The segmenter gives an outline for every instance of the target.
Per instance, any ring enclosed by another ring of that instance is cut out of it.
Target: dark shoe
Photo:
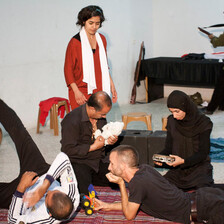
[[[205,107],[198,110],[202,111],[201,112],[207,115],[212,115],[213,113],[213,111],[206,110],[208,109]]]

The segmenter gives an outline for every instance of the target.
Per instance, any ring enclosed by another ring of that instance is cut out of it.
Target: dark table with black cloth
[[[220,74],[224,64],[219,62],[215,59],[189,60],[185,60],[181,58],[173,57],[157,57],[159,58],[154,58],[142,60],[141,63],[139,76],[139,80],[144,80],[147,75],[148,79],[148,102],[164,97],[163,94],[163,85],[166,84],[182,85],[186,86],[209,87],[214,87],[217,82],[218,78]]]

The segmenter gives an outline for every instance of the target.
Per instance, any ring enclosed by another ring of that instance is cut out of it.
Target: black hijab
[[[181,110],[185,112],[186,114],[183,120],[178,120],[174,119],[175,121],[175,126],[179,132],[183,135],[187,137],[192,137],[209,129],[212,129],[213,124],[212,123],[210,119],[199,111],[197,107],[193,102],[188,95],[181,91],[175,90],[169,96],[167,102],[167,107],[170,108],[176,108]]]

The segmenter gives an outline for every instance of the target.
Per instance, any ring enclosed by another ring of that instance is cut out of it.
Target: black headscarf
[[[169,96],[167,102],[167,107],[170,108],[176,108],[181,110],[185,112],[186,114],[183,120],[178,120],[174,119],[175,121],[175,125],[178,131],[183,135],[187,137],[192,137],[209,129],[212,129],[213,124],[212,123],[210,119],[199,111],[197,107],[193,102],[188,95],[181,91],[175,90]]]

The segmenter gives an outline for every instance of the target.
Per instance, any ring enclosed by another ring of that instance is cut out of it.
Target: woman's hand
[[[155,164],[159,166],[162,166],[163,165],[162,162],[154,161],[153,160],[154,164]]]
[[[87,100],[83,93],[80,91],[76,84],[77,83],[71,83],[70,86],[72,88],[75,98],[75,99],[77,103],[77,104],[81,105],[85,103],[86,103]]]
[[[175,158],[175,161],[174,162],[170,162],[168,163],[169,162],[166,163],[167,165],[175,167],[180,165],[184,163],[184,159],[176,155],[168,155],[171,157]]]
[[[75,99],[78,104],[81,105],[85,104],[87,100],[83,93],[79,90],[75,90],[77,91],[73,94],[75,94]]]
[[[117,93],[115,87],[113,90],[111,87],[112,98],[112,102],[115,103],[117,102]]]
[[[111,76],[110,78],[110,85],[112,96],[112,102],[115,103],[117,102],[117,94],[114,83],[113,82]]]

